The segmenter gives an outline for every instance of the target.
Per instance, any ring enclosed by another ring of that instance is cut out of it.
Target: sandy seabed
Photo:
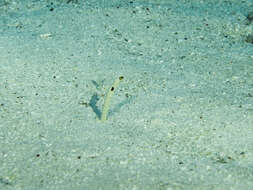
[[[37,1],[0,0],[0,189],[9,190],[169,190],[253,190],[253,39],[253,23],[249,16],[253,9],[253,1],[198,0],[194,1],[184,0],[167,0],[97,1],[93,0]],[[104,123],[100,121],[103,104],[107,93],[114,81],[121,76],[125,77],[112,96],[108,118]]]

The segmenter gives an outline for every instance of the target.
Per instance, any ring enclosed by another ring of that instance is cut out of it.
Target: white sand
[[[7,190],[115,190],[239,190],[253,190],[253,44],[245,43],[245,37],[253,33],[253,24],[245,25],[246,15],[253,7],[253,0],[236,1],[208,0],[204,1],[172,0],[153,1],[138,0],[118,2],[114,0],[107,4],[95,0],[75,3],[51,1],[28,1],[1,0],[0,5],[0,190]],[[100,117],[106,92],[115,79],[122,75],[124,79],[113,96],[107,121],[103,123],[96,118]]]

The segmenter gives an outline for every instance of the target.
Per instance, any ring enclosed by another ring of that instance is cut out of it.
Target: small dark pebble
[[[246,37],[245,41],[248,43],[249,43],[253,44],[253,34],[247,36]]]
[[[249,12],[246,17],[249,22],[251,23],[253,20],[253,11],[251,12]]]

